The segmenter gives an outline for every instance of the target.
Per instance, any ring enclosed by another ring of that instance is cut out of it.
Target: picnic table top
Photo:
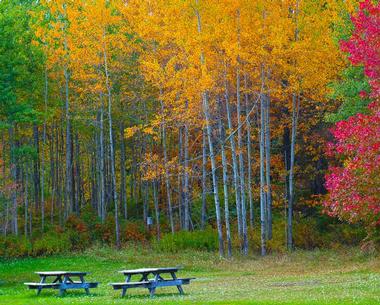
[[[168,272],[168,273],[172,272],[176,272],[181,269],[183,268],[181,267],[166,267],[162,268],[144,268],[127,270],[123,270],[119,271],[119,273],[123,273],[125,275],[142,274],[151,273],[163,273]]]
[[[41,276],[62,276],[66,275],[70,276],[83,276],[89,274],[89,272],[73,271],[50,271],[46,272],[44,271],[42,272],[34,272],[37,274]]]

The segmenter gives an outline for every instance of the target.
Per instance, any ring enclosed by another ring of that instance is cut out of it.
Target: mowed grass
[[[262,258],[257,256],[235,257],[231,260],[221,259],[214,253],[189,251],[182,253],[154,253],[151,249],[131,248],[119,251],[107,248],[96,248],[83,253],[72,253],[58,256],[20,259],[0,262],[0,305],[27,305],[42,304],[46,305],[65,304],[94,304],[98,305],[117,304],[293,304],[297,305],[342,304],[380,304],[380,257],[363,255],[358,249],[350,249],[335,251],[297,251],[292,254],[272,255]],[[123,269],[181,265],[185,268],[177,275],[185,277],[197,277],[190,285],[184,286],[185,296],[180,296],[175,287],[158,288],[155,297],[151,299],[147,289],[130,289],[124,299],[120,298],[120,291],[115,291],[107,284],[114,281],[118,282],[125,280],[117,271]],[[33,272],[51,270],[90,271],[87,280],[102,282],[97,289],[92,289],[90,295],[85,295],[84,291],[69,290],[64,297],[58,296],[58,290],[43,290],[40,296],[36,296],[35,290],[29,290],[21,283],[40,279]]]

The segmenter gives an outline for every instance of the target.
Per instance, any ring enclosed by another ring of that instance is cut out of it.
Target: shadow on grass
[[[117,299],[134,300],[139,300],[143,299],[152,300],[170,297],[175,297],[182,298],[188,295],[186,293],[182,295],[181,295],[177,293],[157,293],[152,297],[151,298],[149,294],[143,294],[127,295],[122,298],[121,296],[118,297],[114,297]]]
[[[91,293],[87,294],[84,292],[77,291],[67,292],[63,295],[59,295],[59,292],[52,291],[48,291],[44,292],[41,292],[41,295],[33,294],[28,295],[29,298],[37,299],[54,298],[60,299],[73,298],[88,298],[104,296],[107,294],[97,293]]]

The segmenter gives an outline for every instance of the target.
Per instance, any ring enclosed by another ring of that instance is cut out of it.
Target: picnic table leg
[[[154,297],[155,292],[156,288],[155,284],[161,279],[162,281],[162,277],[161,277],[158,272],[157,275],[156,273],[152,282],[151,282],[154,286],[150,288],[148,288],[148,289],[150,293],[150,297]],[[144,280],[148,281],[147,275],[146,274],[146,279]]]
[[[122,299],[125,295],[127,290],[127,288],[123,287],[122,290]]]
[[[128,288],[124,287],[122,289],[122,297],[124,297],[126,293],[127,289]],[[126,283],[130,282],[131,278],[131,276],[129,273],[126,278],[125,282],[128,282]]]
[[[83,275],[81,275],[79,276],[81,283],[85,283]],[[87,295],[89,294],[89,288],[84,288]]]
[[[177,285],[177,288],[180,294],[183,295],[184,293],[183,289],[181,285]],[[175,272],[171,272],[172,277],[175,281],[177,278]]]
[[[66,289],[62,288],[69,280],[70,282],[70,278],[66,275],[65,275],[62,282],[60,286],[59,293],[60,296],[63,296],[66,291]]]
[[[43,275],[40,282],[41,284],[44,283],[45,283],[46,277],[47,276]],[[41,292],[42,288],[40,285],[37,290],[37,294],[38,296]]]
[[[60,288],[59,291],[59,295],[62,296],[64,295],[65,291],[65,289]]]
[[[149,281],[148,277],[149,273],[143,273],[142,277],[140,281]],[[148,289],[150,293],[150,297],[153,297],[155,292],[155,287],[153,288],[148,288]],[[156,279],[157,278],[153,279],[156,280]]]

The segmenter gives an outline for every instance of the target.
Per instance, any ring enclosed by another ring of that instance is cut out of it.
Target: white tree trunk
[[[266,212],[265,179],[264,158],[265,150],[264,143],[265,139],[264,134],[265,123],[264,120],[265,114],[264,103],[265,95],[261,93],[260,112],[260,130],[259,139],[260,153],[260,213],[261,235],[261,254],[262,256],[266,255],[266,235],[267,237],[266,230]]]
[[[222,161],[223,175],[223,185],[224,197],[225,219],[226,232],[227,246],[227,253],[228,257],[232,257],[232,246],[231,239],[230,220],[229,214],[228,181],[228,175],[227,160],[225,152],[225,137],[226,139],[225,131],[222,120],[222,111],[221,102],[218,98],[218,107],[219,109],[218,122],[220,134],[221,150]]]
[[[238,163],[237,158],[235,140],[234,134],[231,134],[230,139],[231,150],[233,170],[233,176],[235,193],[236,207],[238,230],[239,237],[243,236],[242,235],[242,231],[241,208],[240,195],[239,174]],[[229,101],[229,97],[227,80],[226,71],[225,74],[225,96],[226,108],[228,124],[228,131],[231,132],[233,131],[233,127],[232,122]]]
[[[240,87],[240,72],[238,67],[237,70],[236,88],[237,92],[237,111],[238,133],[238,140],[239,162],[240,184],[240,188],[241,210],[242,230],[243,240],[242,249],[245,256],[248,252],[248,243],[247,228],[246,215],[245,192],[245,185],[244,162],[243,150],[242,135],[242,128],[240,128],[241,124],[241,110]]]
[[[205,116],[207,135],[209,144],[209,148],[211,164],[212,175],[214,195],[215,206],[217,226],[219,246],[219,255],[224,257],[224,245],[223,238],[221,217],[219,197],[218,190],[218,186],[216,174],[216,163],[212,138],[212,129],[210,123],[209,105],[208,96],[207,92],[202,92],[203,111]],[[197,19],[198,33],[200,34],[202,32],[201,17],[199,12],[196,8],[195,12]],[[205,60],[203,52],[201,52],[200,57],[200,61],[202,68],[205,64]],[[197,5],[198,4],[199,0],[196,0]]]
[[[117,248],[120,248],[120,235],[118,211],[118,202],[116,186],[115,159],[114,147],[113,140],[113,131],[112,126],[113,128],[112,117],[112,93],[110,81],[109,79],[108,62],[107,54],[105,44],[105,34],[104,32],[103,41],[103,46],[104,66],[106,77],[106,84],[108,99],[108,110],[109,132],[110,159],[111,165],[111,172],[112,182],[113,186],[112,191],[114,203],[115,226],[116,244]]]
[[[246,73],[244,78],[245,84],[245,91],[246,89],[245,98],[245,103],[247,119],[246,120],[247,142],[247,159],[248,183],[247,187],[249,203],[249,208],[250,214],[249,212],[250,227],[252,228],[254,224],[254,211],[253,206],[252,185],[252,175],[251,154],[251,124],[250,119],[248,114],[249,110],[249,96],[247,92],[248,86],[247,82],[248,82]]]
[[[162,141],[164,158],[165,176],[166,191],[167,195],[168,211],[169,216],[170,228],[173,235],[174,233],[174,224],[172,207],[171,198],[171,194],[170,179],[169,174],[168,161],[166,143],[166,125],[164,117],[164,105],[162,99],[161,102],[161,109],[162,117],[163,115],[161,126],[162,124]]]

